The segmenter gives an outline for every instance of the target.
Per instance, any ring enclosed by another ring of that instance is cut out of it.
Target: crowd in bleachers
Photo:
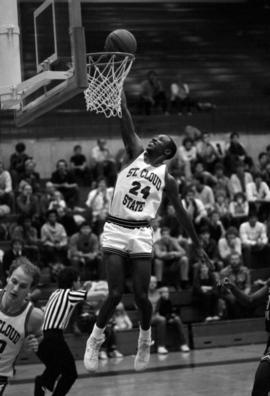
[[[214,265],[214,273],[194,257],[191,240],[184,233],[165,194],[158,217],[152,222],[154,242],[152,274],[160,292],[159,296],[166,295],[168,290],[192,290],[194,304],[203,314],[204,321],[244,317],[253,313],[243,307],[229,294],[221,296],[218,289],[218,281],[228,277],[248,294],[259,282],[254,285],[250,272],[261,267],[268,267],[267,256],[270,251],[269,239],[270,225],[270,146],[266,147],[256,158],[252,158],[242,144],[238,132],[231,133],[229,142],[214,142],[209,134],[188,125],[176,155],[168,164],[169,170],[179,182],[179,198],[192,219],[203,246]],[[103,225],[106,218],[116,176],[121,165],[122,151],[113,157],[104,139],[99,139],[88,160],[80,145],[75,145],[73,155],[69,160],[59,159],[49,180],[42,180],[36,169],[36,159],[29,156],[24,143],[18,142],[7,166],[0,160],[0,197],[1,283],[5,284],[8,270],[14,258],[24,254],[43,270],[49,270],[50,282],[55,282],[58,273],[64,266],[72,266],[78,270],[83,281],[89,280],[100,281],[106,277],[100,242]],[[182,339],[181,322],[174,313],[170,313],[170,321],[175,324]],[[127,280],[126,291],[131,292],[132,288]],[[156,310],[153,322],[160,316]],[[82,189],[88,193],[82,199]],[[181,344],[186,345],[185,339]]]

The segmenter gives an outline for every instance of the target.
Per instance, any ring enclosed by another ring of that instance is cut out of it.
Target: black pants
[[[62,396],[66,395],[77,378],[77,372],[74,358],[64,338],[62,330],[48,330],[44,332],[44,338],[40,344],[37,354],[41,361],[45,364],[46,368],[40,377],[40,381],[42,385],[52,392],[54,388],[52,395],[55,396]],[[55,390],[54,387],[57,379],[58,381]]]
[[[1,376],[0,377],[0,396],[4,395],[4,391],[8,383],[8,381],[7,377]]]

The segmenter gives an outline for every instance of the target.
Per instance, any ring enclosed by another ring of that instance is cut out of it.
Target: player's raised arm
[[[143,146],[142,142],[140,138],[136,133],[135,128],[132,117],[127,106],[126,96],[123,90],[121,98],[122,115],[121,122],[121,129],[122,137],[129,160],[137,157],[143,150]]]
[[[188,214],[184,208],[179,198],[178,187],[176,181],[173,176],[171,176],[167,171],[165,182],[165,187],[167,195],[175,209],[177,219],[190,238],[191,238],[194,244],[194,248],[196,249],[196,253],[199,258],[207,264],[210,269],[214,269],[212,264],[205,251],[201,248],[201,244],[193,225],[191,220]]]

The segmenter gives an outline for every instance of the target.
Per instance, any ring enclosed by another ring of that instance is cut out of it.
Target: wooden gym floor
[[[79,377],[69,394],[71,396],[84,396],[89,395],[98,396],[136,396],[140,395],[147,396],[153,395],[158,396],[214,396],[218,395],[243,396],[250,395],[255,371],[261,354],[264,348],[263,344],[248,345],[196,350],[188,354],[177,352],[172,352],[166,356],[160,356],[152,353],[150,365],[145,372],[137,373],[133,371],[133,364],[134,356],[127,356],[121,359],[111,359],[107,362],[100,361],[99,373],[91,377],[85,372],[82,361],[77,361],[77,365]],[[5,396],[28,396],[33,395],[33,378],[43,370],[43,364],[17,366],[16,375],[6,390]]]

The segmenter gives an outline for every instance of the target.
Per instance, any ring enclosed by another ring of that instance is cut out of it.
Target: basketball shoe
[[[84,356],[84,365],[87,371],[94,372],[96,372],[98,368],[99,352],[100,348],[103,343],[105,339],[105,335],[102,335],[102,338],[98,339],[91,335],[88,339],[86,344],[86,348]]]
[[[150,349],[152,342],[151,343],[151,338],[147,339],[142,339],[144,338],[139,337],[138,343],[138,347],[137,352],[134,363],[134,367],[135,371],[140,371],[145,369],[149,362],[150,358]]]

